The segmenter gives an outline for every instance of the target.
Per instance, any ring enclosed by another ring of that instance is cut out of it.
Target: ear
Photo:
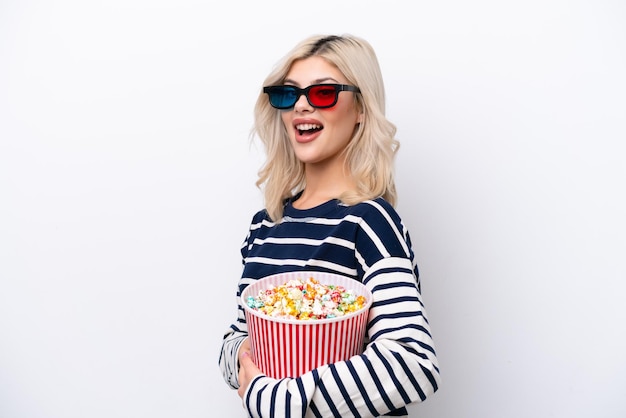
[[[361,111],[358,115],[357,122],[359,124],[363,123],[364,115],[363,111],[362,113]]]

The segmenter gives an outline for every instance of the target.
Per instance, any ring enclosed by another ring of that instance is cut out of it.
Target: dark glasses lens
[[[304,94],[309,104],[315,108],[328,108],[333,106],[337,103],[338,97],[340,91],[346,91],[361,92],[358,88],[353,86],[338,84],[317,84],[301,89],[295,86],[284,85],[280,86],[268,86],[264,87],[263,91],[268,94],[270,103],[274,107],[278,109],[288,109],[294,106],[300,96]]]

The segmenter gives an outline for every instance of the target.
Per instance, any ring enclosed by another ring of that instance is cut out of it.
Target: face
[[[330,108],[319,109],[311,106],[304,95],[300,96],[292,109],[282,110],[282,120],[288,133],[291,144],[298,159],[308,165],[326,166],[331,165],[343,165],[344,159],[342,152],[350,141],[356,125],[361,122],[362,116],[354,102],[354,93],[350,91],[341,91],[339,95],[336,105]],[[350,84],[338,69],[322,58],[314,56],[294,63],[287,75],[284,84],[304,88],[313,84],[329,83],[340,84]]]

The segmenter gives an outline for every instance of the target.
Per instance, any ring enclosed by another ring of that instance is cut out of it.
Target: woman
[[[238,318],[225,334],[219,363],[226,382],[238,392],[249,415],[254,417],[291,416],[345,417],[354,416],[406,415],[405,405],[423,400],[438,389],[440,379],[437,360],[419,289],[418,271],[408,233],[393,206],[396,198],[393,174],[393,161],[398,145],[395,139],[396,127],[385,118],[384,85],[375,52],[367,42],[354,36],[313,36],[303,41],[292,50],[266,79],[255,108],[255,132],[266,147],[267,161],[260,171],[257,185],[263,188],[266,208],[255,214],[242,248],[243,270],[238,289],[238,297],[247,285],[265,276],[290,271],[323,271],[349,276],[365,284],[372,293],[373,301],[368,322],[364,352],[347,360],[319,367],[299,377],[277,380],[264,375],[251,360],[243,307],[239,305]]]

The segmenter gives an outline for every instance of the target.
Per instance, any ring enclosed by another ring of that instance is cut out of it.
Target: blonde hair
[[[356,190],[338,197],[344,203],[350,205],[381,196],[394,206],[396,202],[393,161],[400,143],[395,139],[396,127],[385,117],[385,96],[383,79],[376,55],[371,45],[363,39],[350,35],[337,36],[317,35],[303,40],[286,55],[266,78],[263,85],[278,85],[283,83],[294,62],[314,56],[322,57],[337,68],[347,79],[349,83],[359,87],[361,94],[354,94],[356,105],[363,117],[345,151],[348,171],[353,177],[357,186]],[[288,134],[281,118],[281,111],[271,107],[266,93],[260,93],[254,109],[255,120],[251,136],[258,136],[265,148],[266,161],[259,171],[256,185],[264,190],[265,206],[271,219],[277,221],[282,218],[285,199],[292,197],[305,188],[304,164],[298,160],[290,145]]]

